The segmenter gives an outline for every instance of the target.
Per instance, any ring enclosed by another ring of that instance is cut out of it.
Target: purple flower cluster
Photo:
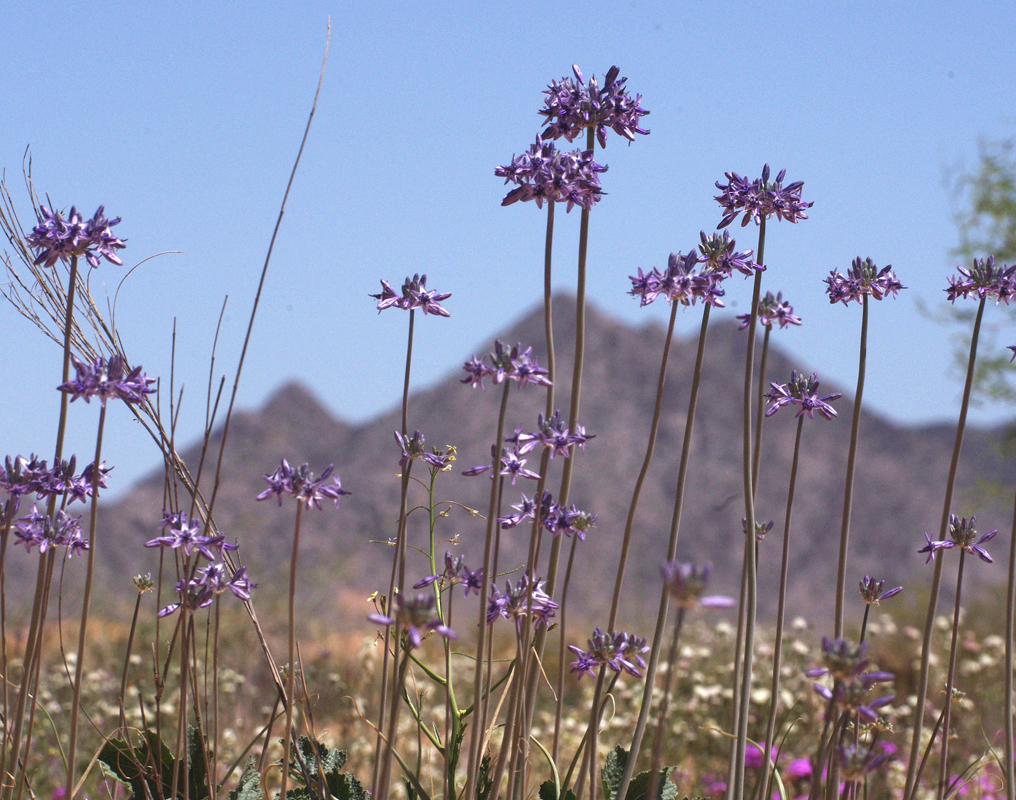
[[[407,277],[401,289],[401,294],[397,294],[388,282],[382,279],[382,293],[368,295],[378,300],[377,308],[379,313],[388,307],[394,307],[409,310],[419,309],[425,314],[435,314],[442,317],[449,317],[450,313],[438,303],[450,297],[452,293],[439,293],[435,290],[427,291],[426,286],[427,275],[414,274],[412,278]]]
[[[497,519],[503,529],[515,528],[525,520],[538,518],[540,523],[551,535],[556,536],[563,534],[568,536],[574,535],[584,542],[586,532],[594,526],[599,515],[580,510],[573,504],[566,506],[554,502],[550,492],[545,490],[538,504],[535,497],[531,500],[522,495],[521,503],[511,505],[518,512]]]
[[[178,581],[175,587],[181,598],[179,602],[169,604],[158,612],[158,617],[162,618],[173,613],[185,604],[191,611],[210,606],[218,595],[228,591],[241,600],[248,602],[251,598],[251,591],[259,586],[250,582],[245,566],[241,566],[234,571],[224,562],[218,561],[196,569],[191,579]]]
[[[782,328],[792,325],[801,325],[801,319],[793,314],[793,307],[787,302],[782,299],[782,292],[779,292],[775,297],[770,290],[759,302],[758,315],[758,322],[765,327],[769,327],[775,322]],[[736,317],[742,322],[737,329],[744,330],[749,326],[750,314],[743,314]]]
[[[578,658],[571,663],[571,672],[578,673],[579,680],[584,675],[594,676],[600,666],[605,666],[617,673],[626,672],[636,678],[641,678],[646,665],[642,655],[650,650],[646,637],[639,637],[626,632],[613,632],[604,634],[601,628],[597,627],[588,641],[589,648],[585,650],[570,644],[569,648]]]
[[[156,381],[142,374],[142,366],[136,367],[126,374],[123,359],[118,355],[113,355],[108,359],[99,357],[92,362],[84,362],[72,355],[76,374],[75,378],[57,387],[61,391],[70,394],[72,402],[82,397],[89,404],[91,397],[98,397],[104,408],[109,397],[118,398],[129,404],[146,402],[145,395],[156,392],[150,385]]]
[[[531,612],[535,625],[549,626],[549,620],[554,617],[559,605],[551,599],[544,589],[545,582],[541,577],[534,580],[531,593],[529,575],[525,575],[516,582],[506,581],[504,595],[500,592],[496,584],[493,585],[487,608],[487,623],[490,624],[498,617],[515,620],[517,629],[521,630],[522,620]]]
[[[733,599],[725,596],[702,596],[708,584],[712,569],[711,563],[697,564],[675,561],[665,562],[661,567],[662,578],[673,602],[680,608],[691,610],[696,606],[725,608],[734,605]]]
[[[824,279],[827,284],[827,292],[831,303],[841,302],[846,306],[852,301],[861,303],[865,295],[869,295],[878,301],[889,295],[895,298],[899,290],[907,288],[898,281],[889,264],[880,270],[870,258],[866,258],[862,261],[860,257],[856,257],[845,275],[841,275],[838,270],[833,270],[828,278]]]
[[[702,271],[718,273],[728,278],[735,270],[748,277],[765,270],[764,266],[754,262],[754,254],[752,250],[740,252],[735,251],[735,240],[731,238],[727,231],[713,233],[708,236],[701,230],[698,249],[701,254],[700,261],[706,264]]]
[[[757,542],[762,542],[774,526],[774,520],[769,520],[768,522],[756,519],[754,537]],[[742,517],[742,533],[747,537],[747,521],[746,517]]]
[[[504,440],[515,445],[520,455],[530,452],[539,445],[550,449],[550,458],[560,455],[569,458],[575,445],[583,450],[587,441],[596,437],[586,433],[583,426],[577,424],[575,433],[570,432],[558,409],[553,416],[546,418],[541,412],[538,417],[538,430],[531,433],[524,433],[521,427],[516,428],[514,435]]]
[[[773,416],[783,405],[795,405],[799,407],[797,418],[806,413],[813,420],[816,412],[829,421],[838,414],[829,403],[842,397],[842,393],[834,392],[818,398],[817,394],[819,383],[815,372],[809,378],[793,369],[790,382],[786,384],[771,383],[771,392],[765,396],[770,402],[765,412],[766,417]]]
[[[559,152],[552,142],[545,142],[538,135],[535,143],[522,155],[513,157],[509,165],[497,167],[494,172],[496,176],[505,178],[505,184],[512,183],[517,185],[502,200],[501,206],[533,200],[540,209],[545,201],[567,202],[567,212],[577,205],[586,210],[590,209],[603,194],[597,174],[607,171],[607,166],[598,164],[593,160],[593,150],[577,150],[567,153]]]
[[[510,348],[502,342],[496,339],[494,352],[489,354],[490,366],[474,356],[462,366],[467,375],[461,382],[470,384],[474,389],[478,386],[483,390],[485,378],[490,377],[495,385],[500,384],[507,378],[517,382],[520,387],[530,384],[545,386],[553,385],[547,377],[548,371],[540,367],[529,346],[523,350],[520,342]]]
[[[921,553],[928,553],[926,563],[930,562],[938,550],[944,550],[956,547],[972,555],[976,554],[983,562],[992,563],[993,559],[980,545],[992,539],[996,534],[998,530],[992,530],[979,536],[974,527],[976,520],[976,516],[959,518],[955,514],[951,514],[949,523],[948,540],[932,540],[930,534],[925,533],[926,545],[917,551]]]
[[[519,453],[503,446],[500,461],[500,469],[495,472],[492,464],[476,466],[462,471],[463,476],[477,476],[491,470],[491,480],[497,475],[511,478],[511,484],[515,486],[517,478],[521,477],[532,480],[539,480],[541,476],[532,470],[524,469],[528,459],[519,458]],[[491,446],[491,457],[496,460],[497,456],[495,446]]]
[[[163,531],[163,535],[145,542],[146,547],[163,547],[171,549],[179,549],[188,559],[195,550],[211,561],[215,561],[217,556],[221,556],[223,551],[236,551],[239,545],[226,543],[224,535],[206,536],[200,534],[202,528],[200,520],[190,517],[184,512],[171,513],[163,510],[163,519],[158,528]]]
[[[861,596],[866,605],[878,605],[880,601],[894,596],[902,591],[902,586],[898,586],[889,590],[885,590],[885,580],[879,581],[870,576],[865,575],[863,579],[859,584],[859,588]]]
[[[339,505],[339,498],[350,493],[343,489],[338,475],[334,476],[332,484],[325,485],[325,481],[332,475],[334,464],[329,464],[319,478],[315,478],[314,473],[309,470],[309,464],[305,463],[298,468],[292,468],[286,459],[282,459],[280,467],[272,473],[265,473],[264,478],[269,487],[257,496],[256,500],[263,500],[273,496],[277,497],[279,506],[282,506],[282,494],[293,495],[298,502],[305,502],[308,506],[320,509],[322,499],[333,499],[336,509]]]
[[[892,672],[866,671],[871,661],[867,658],[867,642],[862,642],[854,648],[846,640],[824,637],[822,644],[824,666],[807,670],[806,674],[810,679],[830,675],[833,680],[833,689],[817,683],[813,684],[815,691],[841,711],[852,711],[868,721],[874,721],[878,718],[874,710],[892,702],[893,694],[882,696],[871,702],[866,702],[866,696],[874,684],[893,680],[895,676]]]
[[[950,303],[959,298],[965,299],[971,296],[981,299],[994,296],[997,304],[1003,301],[1007,306],[1010,300],[1016,293],[1016,266],[1008,266],[995,267],[994,256],[990,256],[985,260],[974,259],[971,268],[956,267],[960,276],[951,276],[946,290]]]
[[[445,551],[445,568],[443,573],[426,577],[414,584],[413,589],[424,588],[440,580],[442,588],[461,584],[464,588],[463,597],[467,597],[471,591],[478,596],[481,589],[483,569],[472,571],[465,565],[463,556],[453,556],[450,551]]]
[[[41,205],[38,216],[38,224],[26,238],[29,245],[39,252],[34,263],[50,268],[59,260],[67,263],[71,258],[84,256],[92,268],[98,267],[100,256],[117,265],[124,264],[114,251],[125,248],[124,241],[113,235],[110,229],[121,222],[120,217],[109,221],[104,214],[104,206],[100,206],[90,220],[84,222],[74,206],[66,220],[59,211],[53,212]]]
[[[641,107],[641,94],[632,99],[625,86],[627,78],[617,78],[621,70],[614,65],[606,72],[602,89],[594,75],[587,83],[577,65],[573,65],[574,79],[566,77],[552,82],[544,92],[546,96],[545,105],[538,113],[544,117],[548,126],[541,135],[545,139],[564,138],[571,142],[586,129],[593,128],[601,147],[606,148],[606,130],[610,129],[630,142],[635,140],[635,134],[648,135],[649,131],[640,127],[639,122],[641,117],[650,113]]]
[[[398,431],[394,432],[395,441],[401,450],[401,457],[398,465],[403,468],[412,460],[422,459],[429,465],[439,470],[445,469],[454,458],[454,453],[432,451],[428,453],[425,448],[425,436],[417,429],[412,436],[404,435]]]
[[[715,182],[722,194],[714,198],[724,209],[724,215],[717,228],[721,229],[729,225],[743,213],[742,228],[752,220],[757,224],[773,215],[779,219],[794,223],[808,218],[806,212],[814,203],[801,201],[802,180],[783,186],[782,182],[787,170],[781,170],[773,183],[769,182],[770,168],[767,163],[763,168],[761,178],[751,181],[733,172],[725,173],[728,183]]]
[[[98,488],[107,488],[106,475],[111,471],[102,462],[96,477],[94,463],[85,467],[81,474],[75,475],[76,457],[72,457],[49,469],[46,461],[32,455],[29,460],[20,455],[13,459],[8,454],[3,468],[0,468],[0,488],[8,493],[7,510],[9,516],[17,512],[22,496],[34,493],[38,499],[54,496],[66,497],[68,504],[77,500],[84,502],[91,496],[96,478]]]
[[[849,743],[840,745],[835,748],[835,757],[839,767],[839,773],[842,781],[847,784],[864,782],[867,775],[875,770],[891,758],[893,753],[886,750],[875,752],[874,745],[867,747],[862,744],[855,745]]]
[[[18,519],[12,526],[15,538],[30,552],[33,546],[37,546],[41,554],[55,546],[67,547],[67,557],[71,558],[75,552],[89,549],[89,540],[83,536],[80,527],[80,517],[71,517],[63,510],[57,511],[55,519],[40,511],[34,504],[29,514]]]
[[[394,601],[394,616],[379,614],[369,614],[367,619],[380,625],[391,626],[397,622],[405,633],[409,649],[418,648],[422,643],[424,634],[432,630],[447,639],[457,639],[458,637],[454,630],[444,625],[441,620],[434,617],[436,602],[432,595],[420,594],[408,599],[403,594],[396,594]]]
[[[695,271],[696,266],[704,260],[694,248],[686,255],[679,253],[669,255],[667,269],[662,272],[654,267],[650,273],[646,274],[638,267],[638,276],[629,276],[633,286],[629,294],[640,299],[640,305],[645,306],[651,303],[660,295],[664,296],[668,302],[675,301],[685,306],[694,305],[699,299],[716,307],[725,307],[720,298],[725,292],[720,286],[724,277],[722,273],[706,271],[700,272]]]

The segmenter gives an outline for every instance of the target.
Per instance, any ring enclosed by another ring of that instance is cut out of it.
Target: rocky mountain
[[[351,493],[336,512],[330,506],[303,514],[300,550],[301,600],[306,610],[336,626],[361,625],[369,593],[387,587],[399,503],[398,452],[392,434],[400,425],[399,406],[360,426],[335,419],[303,386],[288,383],[261,409],[235,414],[214,511],[221,530],[241,542],[241,557],[262,587],[263,602],[282,602],[295,521],[293,506],[254,501],[281,456],[319,471],[331,462]],[[580,421],[595,437],[577,457],[570,501],[600,515],[595,529],[575,549],[571,600],[594,623],[608,606],[631,492],[643,458],[665,331],[656,322],[632,328],[591,307],[586,314],[586,361]],[[866,573],[907,586],[923,586],[931,577],[917,553],[925,531],[937,531],[954,432],[951,426],[899,427],[865,410],[862,420],[854,498],[848,589],[853,602],[857,581]],[[679,558],[714,562],[714,590],[736,595],[741,557],[741,387],[745,339],[729,317],[718,316],[710,326],[679,545]],[[791,615],[831,616],[852,402],[846,397],[837,402],[837,420],[805,420],[791,537]],[[656,454],[640,500],[621,621],[635,626],[653,612],[669,530],[696,345],[694,337],[673,342]],[[438,478],[434,497],[486,512],[488,478],[461,476],[463,468],[489,462],[501,394],[500,387],[479,391],[461,383],[457,365],[492,348],[492,342],[480,342],[473,351],[448,352],[449,377],[410,399],[409,428],[423,431],[429,445],[458,447],[456,468]],[[756,516],[777,522],[759,550],[762,609],[773,610],[796,421],[786,409],[766,421]],[[100,514],[107,547],[100,552],[106,576],[132,575],[157,565],[154,553],[140,545],[155,534],[166,484],[158,473]],[[1007,512],[973,507],[979,481],[1002,481],[1004,463],[997,446],[999,431],[973,430],[965,438],[955,510],[961,514],[976,510],[988,527],[1007,527]],[[437,522],[437,538],[455,540],[470,566],[482,563],[484,520],[457,506],[441,506],[448,514]],[[567,417],[575,301],[564,296],[554,301],[559,406]],[[540,389],[512,387],[506,427],[533,430],[546,398]],[[505,342],[529,344],[545,365],[542,311],[536,308],[499,337]],[[530,532],[522,527],[501,533],[500,572],[516,569],[525,560]],[[428,536],[425,487],[414,484],[411,495],[410,545],[425,549]],[[810,371],[812,366],[793,363],[773,344],[766,379],[787,381],[793,367]],[[504,509],[534,492],[535,482],[506,487]],[[412,581],[431,573],[425,558],[414,552],[408,574]],[[553,460],[550,485],[555,493],[563,459]],[[1004,579],[1004,567],[997,563],[979,572]],[[197,465],[199,449],[185,450],[188,464]],[[211,485],[208,468],[201,485]]]

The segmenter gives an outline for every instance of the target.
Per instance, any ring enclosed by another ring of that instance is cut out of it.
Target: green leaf
[[[493,777],[491,774],[491,757],[489,753],[483,756],[479,770],[477,779],[476,794],[476,800],[488,800],[491,790],[493,782]]]
[[[603,795],[606,800],[615,800],[624,772],[628,757],[628,752],[618,744],[607,756],[605,765],[601,771],[601,775]]]
[[[265,800],[265,793],[261,786],[261,777],[254,757],[250,755],[235,789],[231,790],[228,795],[229,800]]]
[[[557,796],[556,786],[553,780],[547,780],[540,786],[539,795],[540,800],[559,800]],[[575,800],[575,793],[570,789],[565,789],[563,797],[560,800]]]
[[[304,774],[300,764],[301,759],[315,788],[323,774],[326,792],[337,800],[370,800],[370,795],[355,777],[341,771],[347,760],[345,751],[328,747],[305,736],[300,736],[296,742],[300,759],[294,757],[290,765],[291,773],[302,781]],[[308,788],[297,788],[286,792],[291,800],[300,800],[313,797],[317,794]]]
[[[630,782],[626,798],[630,800],[648,800],[652,775],[650,769],[636,774]],[[677,787],[669,778],[673,767],[666,767],[659,770],[659,782],[657,794],[653,800],[677,800]]]

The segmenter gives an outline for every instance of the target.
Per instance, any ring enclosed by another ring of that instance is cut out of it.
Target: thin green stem
[[[93,468],[90,525],[90,536],[86,575],[79,631],[70,725],[70,736],[68,750],[68,773],[66,785],[66,797],[70,800],[73,796],[75,762],[83,669],[85,657],[86,638],[93,578],[94,556],[96,548],[98,491],[101,474],[101,448],[107,407],[103,404],[100,411]]]
[[[673,561],[676,557],[688,467],[690,463],[691,446],[711,305],[704,307],[692,380],[671,523],[666,561]],[[666,586],[661,585],[661,594],[658,607],[658,615],[644,681],[643,696],[628,758],[617,794],[617,798],[624,798],[634,772],[638,754],[649,718],[653,688],[666,629],[670,595]]]
[[[846,474],[838,561],[834,632],[834,638],[842,638],[844,617],[845,581],[847,557],[857,445],[865,377],[868,321],[868,295],[864,294],[862,300],[862,316],[857,384],[855,394]]]
[[[659,787],[660,783],[664,742],[666,738],[666,723],[669,706],[671,687],[677,653],[677,648],[686,610],[685,606],[679,606],[676,623],[667,658],[667,670],[664,682],[664,689],[659,712],[651,765],[650,789],[647,798],[659,798]]]
[[[939,777],[937,794],[938,800],[944,800],[945,792],[949,775],[949,734],[951,715],[952,695],[955,676],[955,670],[961,607],[960,605],[966,550],[960,548],[950,646],[943,714],[941,756]]]
[[[504,428],[511,380],[505,379],[498,420],[495,446],[492,455],[493,461],[491,468],[493,472],[487,518],[485,542],[484,562],[480,596],[484,600],[489,597],[491,581],[495,578],[491,574],[492,558],[496,520],[498,485],[497,477],[500,471],[500,460],[504,437]],[[486,617],[486,604],[480,603],[474,675],[474,690],[473,705],[474,713],[479,717],[483,694],[483,676],[484,654],[487,630]],[[481,726],[475,722],[471,725],[469,755],[467,766],[467,779],[464,797],[474,798],[479,767],[482,738]]]
[[[408,412],[409,390],[412,356],[413,338],[415,319],[415,309],[410,309],[409,318],[409,327],[405,369],[403,397],[402,398],[402,414],[401,431],[403,436],[408,436]]]
[[[672,303],[667,333],[665,338],[658,378],[657,392],[648,440],[642,466],[637,478],[629,506],[623,537],[619,564],[617,568],[615,583],[607,630],[612,632],[615,627],[624,575],[632,536],[636,511],[643,486],[653,457],[661,413],[670,349],[679,303]],[[705,308],[708,312],[709,304]]]
[[[752,491],[756,496],[759,477],[762,436],[764,419],[765,395],[765,380],[769,341],[772,325],[765,325],[765,330],[761,352],[758,385],[758,396],[756,405],[755,432],[752,473]]]
[[[1014,605],[1016,605],[1016,496],[1014,496],[1013,519],[1010,540],[1007,587],[1005,650],[1004,697],[1003,701],[1005,732],[1006,796],[1006,800],[1016,800],[1016,754],[1014,746],[1013,702],[1013,676],[1014,664],[1013,641],[1016,634],[1014,627]]]
[[[940,551],[935,558],[935,565],[922,642],[921,665],[915,708],[915,717],[905,789],[901,800],[910,800],[916,789],[917,770],[924,718],[924,706],[927,695],[931,650],[931,641],[940,587],[943,562]],[[957,428],[947,481],[938,539],[945,540],[948,528],[950,511],[973,381],[978,341],[986,298],[981,298],[975,318],[971,339],[966,376]]]
[[[283,766],[280,791],[280,800],[286,800],[289,767],[292,743],[292,723],[294,707],[294,693],[296,669],[295,604],[298,552],[303,504],[300,500],[297,505],[290,569],[290,578],[288,598],[288,668],[286,678],[286,718],[284,738]]]
[[[772,773],[771,754],[775,738],[776,720],[778,707],[783,635],[785,619],[786,590],[789,571],[789,546],[793,504],[799,460],[800,444],[804,417],[799,415],[790,478],[784,528],[777,619],[774,647],[770,704],[766,732],[765,745],[763,750],[765,785],[761,797],[770,798]]]

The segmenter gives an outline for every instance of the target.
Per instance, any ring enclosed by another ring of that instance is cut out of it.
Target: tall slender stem
[[[1003,701],[1005,733],[1006,795],[1006,800],[1016,800],[1016,754],[1014,744],[1013,703],[1013,674],[1014,664],[1013,641],[1016,630],[1014,630],[1014,604],[1016,604],[1016,496],[1014,496],[1013,519],[1010,540],[1007,587],[1005,650],[1004,697]]]
[[[634,772],[638,754],[649,718],[653,689],[666,629],[670,595],[668,588],[661,583],[661,594],[658,607],[658,615],[645,675],[643,696],[628,758],[617,794],[617,798],[624,798]],[[676,555],[688,466],[690,462],[690,453],[710,311],[708,303],[704,308],[691,387],[671,524],[666,561],[674,561]]]
[[[938,800],[943,800],[949,775],[948,765],[949,761],[949,732],[951,716],[952,695],[954,683],[961,607],[960,604],[966,551],[961,547],[957,575],[953,618],[943,713],[941,755],[939,778],[937,794]]]
[[[770,797],[770,783],[772,775],[771,755],[775,737],[776,719],[778,706],[783,634],[784,629],[786,592],[789,569],[789,546],[793,503],[799,462],[799,453],[804,417],[799,415],[790,478],[784,529],[776,633],[775,632],[772,680],[770,695],[770,707],[768,716],[763,760],[765,765],[763,798]]]
[[[864,294],[862,300],[862,317],[860,341],[858,374],[855,394],[845,483],[838,563],[834,631],[834,638],[842,638],[844,617],[845,581],[849,533],[858,436],[864,386],[866,361],[866,347],[868,324],[868,295]]]
[[[905,789],[901,800],[910,800],[915,790],[924,718],[924,708],[929,678],[932,635],[941,581],[943,559],[939,551],[935,556],[935,565],[928,605],[922,642],[921,667],[916,697],[914,726]],[[986,298],[982,297],[979,303],[972,331],[967,370],[957,428],[947,481],[938,540],[945,540],[948,528],[950,511],[973,381],[978,341]]]
[[[292,724],[294,705],[294,692],[296,668],[295,623],[295,600],[298,551],[303,504],[301,500],[297,505],[293,545],[290,568],[290,578],[288,602],[288,668],[286,678],[286,724],[284,734],[284,743],[283,766],[279,800],[286,800],[287,784],[292,742]]]

